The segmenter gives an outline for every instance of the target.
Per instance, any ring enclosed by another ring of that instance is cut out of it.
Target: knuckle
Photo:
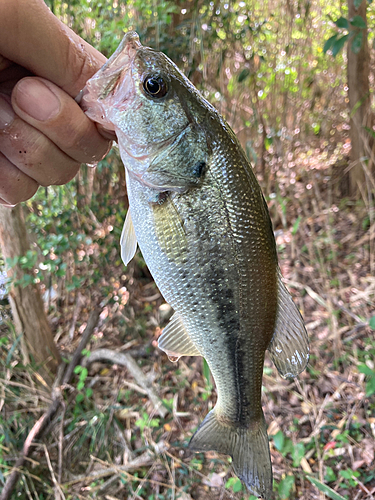
[[[77,94],[84,86],[87,80],[99,69],[100,65],[91,55],[87,53],[87,50],[83,44],[74,44],[70,46],[67,60],[68,66],[73,73],[75,84],[74,85],[73,93]],[[68,84],[70,87],[73,78],[70,78]]]

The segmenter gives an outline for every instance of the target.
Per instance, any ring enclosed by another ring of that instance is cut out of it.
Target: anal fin
[[[281,375],[286,378],[292,378],[296,376],[305,369],[309,359],[309,346],[308,337],[302,317],[290,294],[282,281],[281,273],[279,269],[278,274],[278,311],[275,326],[275,332],[268,348],[271,358]]]
[[[136,252],[137,246],[137,241],[130,213],[130,209],[128,209],[120,240],[121,252],[121,258],[126,266],[131,261],[134,256]]]
[[[201,356],[201,354],[186,330],[181,318],[176,312],[172,317],[169,323],[163,330],[163,332],[159,339],[158,344],[159,348],[165,352],[171,360],[176,361],[182,356]]]

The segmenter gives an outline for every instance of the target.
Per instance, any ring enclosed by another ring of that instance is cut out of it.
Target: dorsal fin
[[[158,341],[158,345],[168,356],[173,361],[177,361],[182,356],[200,356],[201,354],[186,330],[181,317],[176,313],[175,313],[168,324],[164,329]]]
[[[124,263],[126,266],[131,261],[134,256],[136,252],[137,246],[137,241],[130,213],[130,209],[128,209],[122,232],[120,241],[121,251],[121,256]]]
[[[290,294],[282,281],[281,273],[279,269],[278,274],[278,309],[275,327],[275,332],[268,348],[271,358],[278,370],[283,377],[290,378],[296,376],[305,369],[309,359],[309,346],[308,337],[302,317]]]

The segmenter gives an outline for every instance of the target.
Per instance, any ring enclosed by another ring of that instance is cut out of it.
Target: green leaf
[[[285,437],[282,431],[281,430],[277,432],[273,437],[274,444],[277,450],[281,452],[283,450],[285,439]]]
[[[360,28],[361,29],[365,29],[366,27],[366,23],[362,16],[358,15],[356,17],[355,15],[351,21],[350,19],[350,24],[354,27]]]
[[[230,477],[227,481],[225,485],[226,488],[232,488],[235,483],[236,483],[237,479],[238,478]]]
[[[82,367],[81,372],[79,377],[80,381],[85,381],[85,379],[86,379],[88,375],[88,371],[86,367]]]
[[[206,383],[206,385],[211,385],[210,372],[210,370],[207,362],[203,357],[203,375],[205,379]]]
[[[11,348],[8,353],[6,360],[6,365],[10,365],[9,364],[12,358],[14,352],[23,335],[23,333],[21,333],[15,340]]]
[[[242,484],[240,480],[239,479],[233,484],[232,489],[234,493],[240,492],[242,489]]]
[[[77,390],[80,391],[84,388],[84,383],[83,381],[79,381],[77,384]]]
[[[375,131],[372,129],[368,127],[363,127],[365,131],[366,130],[374,139],[375,137]],[[375,329],[375,322],[374,320],[374,324],[373,328],[371,325],[369,326],[373,329]],[[369,220],[367,217],[367,225],[369,225]],[[371,322],[371,319],[370,320]]]
[[[323,48],[323,52],[325,53],[329,50],[330,50],[334,42],[336,41],[338,35],[336,32],[336,34],[330,37],[325,43]]]
[[[305,454],[305,448],[303,443],[296,443],[296,444],[293,449],[291,454],[293,459],[293,467],[299,467],[301,461]]]
[[[339,28],[343,28],[347,29],[349,28],[349,24],[348,19],[344,18],[345,17],[340,17],[336,22],[335,20],[335,25]]]
[[[326,468],[326,473],[324,478],[327,482],[331,482],[336,480],[337,478],[332,468],[328,466]]]
[[[297,232],[302,218],[303,217],[299,216],[298,217],[294,223],[293,226],[291,233],[292,231],[292,235],[295,235]]]
[[[344,35],[344,36],[336,40],[333,45],[331,51],[332,49],[332,53],[333,57],[337,57],[336,56],[340,51],[343,47],[349,36],[350,35]]]
[[[20,258],[20,257],[17,256],[13,258],[6,258],[5,261],[8,267],[11,268],[15,267],[17,264]]]
[[[284,478],[279,484],[279,493],[280,497],[282,500],[286,500],[290,498],[290,494],[293,488],[295,481],[295,480],[294,476],[290,475]]]
[[[351,44],[351,49],[354,54],[358,54],[360,51],[362,46],[363,38],[363,31],[359,31],[355,36]]]
[[[352,471],[350,470],[340,470],[339,473],[339,475],[346,479],[351,479],[352,475]]]
[[[78,403],[83,401],[84,397],[85,396],[81,393],[80,393],[78,394],[77,394],[76,398],[76,402]]]
[[[369,325],[372,330],[375,330],[375,316],[372,316],[369,321]],[[372,129],[371,131],[373,133],[375,133]]]
[[[374,371],[366,365],[365,364],[362,364],[358,365],[358,370],[360,373],[364,373],[366,375],[370,377],[375,377],[375,371]]]
[[[354,0],[354,6],[355,10],[359,10],[358,9],[360,6],[363,0]]]
[[[238,76],[238,82],[240,83],[244,81],[250,74],[250,70],[248,68],[244,68],[240,73]]]
[[[366,384],[366,396],[368,397],[374,394],[375,394],[375,376],[374,376],[369,379],[369,380]]]
[[[273,143],[273,138],[267,136],[264,140],[264,145],[266,150],[268,151],[270,147]]]
[[[310,476],[306,476],[308,480],[322,492],[327,496],[333,500],[347,500],[347,499],[339,494],[331,488],[316,478]]]

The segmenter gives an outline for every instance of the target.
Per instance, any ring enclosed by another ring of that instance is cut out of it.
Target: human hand
[[[58,20],[41,0],[0,0],[0,204],[13,205],[32,197],[40,185],[64,184],[75,176],[82,162],[93,163],[103,158],[109,149],[112,135],[97,127],[84,113],[74,99],[86,82],[105,62],[106,58]]]

